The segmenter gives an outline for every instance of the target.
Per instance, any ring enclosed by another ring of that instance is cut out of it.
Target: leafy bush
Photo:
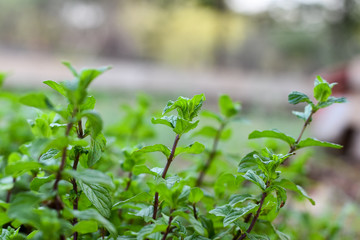
[[[331,96],[333,86],[320,77],[315,80],[314,100],[301,92],[291,92],[288,99],[291,104],[305,103],[304,112],[292,112],[304,122],[299,135],[295,138],[277,130],[252,131],[248,139],[267,138],[281,140],[289,146],[287,152],[277,152],[269,146],[246,154],[239,162],[237,171],[224,172],[222,159],[230,157],[218,148],[218,142],[228,140],[232,134],[229,122],[239,120],[241,104],[224,95],[219,98],[219,113],[201,110],[205,97],[202,93],[191,98],[180,97],[167,103],[161,116],[151,118],[152,124],[159,124],[171,130],[170,137],[174,139],[171,147],[158,143],[147,147],[140,144],[146,139],[152,139],[156,132],[147,121],[149,102],[144,96],[138,97],[138,107],[125,107],[127,113],[122,122],[110,127],[104,136],[102,119],[95,109],[95,98],[88,94],[88,87],[94,79],[110,68],[106,67],[77,71],[68,63],[64,63],[73,74],[74,80],[61,82],[47,81],[43,82],[67,100],[65,105],[54,104],[44,93],[32,93],[19,97],[3,92],[0,96],[19,108],[18,102],[36,109],[37,116],[26,123],[14,125],[6,125],[7,135],[1,135],[1,144],[14,144],[10,151],[2,151],[1,180],[0,222],[2,226],[1,239],[187,239],[289,239],[288,235],[278,230],[275,225],[287,225],[283,222],[273,224],[279,212],[286,204],[289,190],[309,200],[311,204],[316,204],[303,188],[284,176],[297,150],[312,146],[342,148],[339,145],[310,138],[303,139],[303,134],[316,112],[335,103],[343,103],[345,99]],[[192,133],[189,137],[199,136],[212,139],[213,143],[209,148],[198,142],[183,146],[182,139]],[[180,155],[193,159],[194,164],[185,170],[171,171],[182,166]],[[202,117],[214,120],[216,125],[198,127],[200,111]],[[165,166],[160,169],[156,163],[161,163],[154,158],[164,158]],[[20,136],[20,141],[13,142],[13,136]],[[218,172],[208,171],[214,166]]]

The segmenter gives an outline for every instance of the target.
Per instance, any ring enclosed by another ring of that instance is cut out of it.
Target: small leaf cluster
[[[222,94],[218,100],[219,113],[201,110],[206,99],[203,93],[190,98],[180,97],[174,101],[168,101],[160,117],[150,118],[150,101],[144,96],[139,96],[136,106],[124,105],[125,114],[119,122],[104,130],[102,118],[95,110],[96,99],[89,94],[89,87],[93,80],[105,72],[109,67],[83,69],[78,72],[70,63],[64,62],[73,76],[72,80],[60,82],[48,81],[43,82],[55,91],[62,100],[54,101],[43,93],[31,93],[20,97],[2,91],[0,96],[19,108],[20,103],[36,109],[34,116],[26,121],[23,116],[12,115],[6,122],[16,118],[21,119],[21,124],[7,125],[8,131],[21,138],[1,137],[1,145],[13,146],[6,151],[0,152],[0,209],[1,239],[44,239],[77,240],[99,239],[116,240],[135,239],[139,240],[192,239],[208,240],[229,239],[290,239],[289,235],[296,236],[285,228],[294,219],[291,211],[285,210],[290,190],[315,205],[313,200],[295,179],[285,174],[292,165],[297,149],[313,146],[340,148],[340,145],[311,138],[302,139],[304,131],[317,111],[336,103],[343,103],[345,99],[331,96],[334,84],[330,84],[320,77],[316,79],[314,89],[314,102],[304,93],[292,92],[288,99],[291,104],[306,103],[305,112],[293,112],[296,116],[304,120],[299,136],[294,137],[275,129],[269,130],[256,130],[250,133],[249,139],[268,138],[283,141],[288,145],[287,153],[267,146],[243,155],[233,157],[221,148],[232,137],[232,122],[240,119],[241,104]],[[154,137],[157,133],[150,123],[164,125],[166,130],[171,129],[170,137],[172,145],[156,142]],[[274,221],[282,208],[290,219]],[[195,140],[198,136],[210,139],[212,144],[207,146]],[[203,118],[215,120],[215,124],[200,125]],[[0,85],[6,76],[0,74]],[[305,161],[296,162],[302,168]]]

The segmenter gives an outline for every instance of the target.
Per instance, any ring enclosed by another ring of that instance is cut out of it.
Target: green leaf
[[[117,202],[113,206],[113,208],[115,208],[122,205],[130,202],[134,203],[143,202],[147,202],[152,200],[153,198],[154,197],[150,194],[146,192],[142,192],[126,200]]]
[[[11,176],[16,177],[20,176],[25,173],[32,170],[37,170],[42,167],[42,164],[41,164],[37,162],[17,162],[17,163],[6,166],[5,171],[6,174]]]
[[[217,134],[217,132],[218,130],[211,126],[205,126],[200,129],[200,130],[195,132],[194,135],[198,135],[203,136],[209,138],[214,138]]]
[[[53,105],[47,97],[42,93],[30,93],[20,98],[20,103],[21,103],[28,106],[34,107],[40,109],[54,109],[54,107]]]
[[[319,139],[312,138],[308,138],[301,141],[296,145],[297,149],[303,148],[305,147],[314,146],[329,147],[339,149],[343,147],[343,146],[336,144],[328,142],[317,140]]]
[[[85,220],[78,222],[73,228],[73,232],[77,232],[81,234],[85,234],[94,232],[98,231],[98,225],[96,221],[92,220]]]
[[[39,191],[39,188],[46,183],[47,183],[55,179],[55,175],[53,173],[52,175],[44,177],[36,177],[31,181],[30,185],[30,189],[33,191]]]
[[[266,235],[252,234],[246,232],[246,236],[250,239],[248,240],[269,240],[271,239],[267,236]]]
[[[86,110],[81,113],[81,117],[86,117],[88,120],[90,124],[91,132],[91,136],[94,138],[98,137],[97,136],[101,131],[103,126],[103,122],[100,116],[96,111],[92,110]]]
[[[266,185],[262,178],[253,171],[252,170],[248,170],[245,175],[243,175],[241,176],[248,180],[254,183],[258,186],[264,191],[266,189]]]
[[[279,181],[275,181],[274,184],[278,186],[282,187],[286,189],[294,191],[298,193],[309,200],[313,206],[314,204],[315,206],[315,201],[311,198],[301,186],[297,185],[291,181],[287,179],[282,179]]]
[[[197,154],[201,153],[205,150],[205,146],[202,144],[198,142],[194,142],[186,147],[178,147],[176,148],[174,156],[177,156],[184,153],[191,154]]]
[[[220,123],[224,122],[223,121],[222,117],[218,114],[207,110],[203,110],[201,113],[201,116],[206,118],[210,118],[214,119]]]
[[[20,229],[20,227],[16,229],[14,229],[9,226],[7,229],[1,229],[0,235],[0,239],[5,240],[13,240],[18,239],[17,236],[18,238],[18,233]]]
[[[347,102],[346,98],[342,97],[339,98],[330,96],[326,101],[322,102],[321,102],[316,106],[319,108],[324,108],[329,106],[335,103],[343,103]]]
[[[107,218],[109,218],[111,214],[111,211],[112,205],[110,193],[108,189],[100,185],[92,183],[87,183],[80,180],[77,180],[78,183],[80,187],[89,200],[96,208],[99,212],[102,215]]]
[[[79,170],[75,171],[71,169],[66,169],[65,172],[76,179],[76,180],[80,180],[85,183],[90,185],[93,184],[97,184],[110,189],[114,189],[116,187],[115,186],[110,177],[104,173],[100,171],[92,169],[87,169]]]
[[[259,155],[259,153],[255,151],[248,153],[246,156],[241,159],[238,168],[238,172],[240,173],[244,173],[248,171],[249,170],[256,170],[258,165],[257,160],[254,156],[257,155]]]
[[[1,88],[3,84],[5,79],[6,79],[7,75],[6,73],[2,72],[0,72],[0,88]]]
[[[225,216],[224,221],[223,220],[224,227],[226,227],[232,223],[250,212],[256,208],[257,208],[257,204],[251,202],[245,207],[241,208],[237,208],[233,209],[231,213]]]
[[[216,216],[226,217],[228,215],[232,212],[233,208],[230,204],[226,204],[226,205],[221,206],[209,211],[210,214],[214,214]]]
[[[147,166],[142,164],[143,165],[137,165],[133,167],[133,173],[134,175],[145,174],[150,174],[154,176],[158,176],[159,174],[156,172],[150,170]]]
[[[278,230],[272,225],[274,231],[279,238],[281,240],[291,240],[291,238],[289,236],[282,232]]]
[[[183,118],[178,118],[176,122],[176,125],[173,131],[178,134],[181,135],[188,132],[193,129],[196,128],[199,122],[200,121],[192,122],[191,122],[187,120],[181,119]]]
[[[162,144],[155,144],[155,145],[144,147],[137,151],[135,152],[137,153],[141,153],[158,152],[162,152],[167,158],[169,157],[171,152],[169,148]]]
[[[161,118],[152,118],[151,121],[153,124],[162,124],[168,126],[172,128],[175,128],[176,124],[176,122],[178,118],[177,116],[172,115],[170,116],[164,116]]]
[[[106,228],[112,236],[116,238],[117,236],[117,231],[113,224],[105,218],[98,212],[94,209],[86,209],[88,210],[80,211],[74,210],[73,213],[76,218],[83,220],[94,220],[96,221]]]
[[[256,201],[257,199],[257,198],[249,194],[235,194],[231,196],[229,200],[229,205],[233,206],[232,207],[239,203],[242,203],[248,200],[252,200]]]
[[[106,145],[106,140],[103,134],[98,134],[96,138],[91,138],[90,146],[90,150],[88,155],[88,159],[87,163],[89,167],[91,167],[100,160],[101,156],[102,156],[102,152],[104,152]]]
[[[288,95],[288,102],[291,104],[295,104],[293,105],[300,103],[300,102],[304,102],[311,103],[311,101],[307,95],[300,92],[294,91],[292,92]]]
[[[202,199],[204,195],[203,191],[199,188],[197,187],[193,187],[195,188],[191,188],[189,196],[189,202],[193,203],[197,203],[198,202]]]
[[[62,95],[66,97],[67,96],[66,91],[63,85],[60,84],[56,82],[49,80],[42,82],[47,85]]]
[[[66,66],[72,73],[75,77],[78,77],[78,74],[74,67],[72,66],[70,62],[64,61],[61,63]]]
[[[266,137],[267,138],[274,138],[282,140],[289,144],[290,146],[294,144],[295,143],[295,139],[294,138],[283,133],[275,129],[273,130],[268,130],[260,131],[256,130],[251,133],[250,134],[248,138],[249,139],[262,138]]]
[[[235,116],[240,111],[241,107],[240,103],[236,102],[233,102],[229,96],[227,95],[221,95],[219,99],[219,106],[221,114],[227,118],[229,118]]]
[[[293,114],[297,117],[305,121],[308,119],[312,112],[312,107],[309,103],[309,105],[305,106],[304,112],[292,111]]]
[[[315,81],[314,92],[314,96],[319,102],[323,102],[327,101],[329,97],[332,93],[331,87],[328,82],[327,82],[319,76],[318,75]]]

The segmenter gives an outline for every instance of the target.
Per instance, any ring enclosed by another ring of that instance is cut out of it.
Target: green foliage
[[[31,93],[21,97],[6,95],[6,100],[17,106],[21,103],[37,109],[34,119],[15,123],[15,127],[7,126],[9,131],[23,139],[7,151],[1,151],[0,179],[0,209],[1,239],[147,239],[290,239],[289,235],[299,237],[288,229],[285,221],[274,221],[288,200],[288,190],[315,205],[313,200],[293,175],[304,178],[302,171],[305,161],[292,158],[298,149],[313,146],[338,148],[342,146],[310,138],[302,139],[302,134],[316,112],[335,103],[342,103],[346,99],[331,97],[333,86],[320,77],[315,80],[314,95],[315,103],[304,93],[292,92],[289,96],[289,104],[306,103],[305,111],[293,113],[304,122],[301,134],[296,138],[277,130],[256,130],[250,133],[249,139],[268,138],[284,141],[290,149],[286,152],[269,144],[262,149],[245,154],[239,161],[237,171],[235,165],[226,166],[230,157],[219,145],[231,139],[232,122],[240,118],[241,104],[232,100],[228,95],[220,95],[219,100],[219,112],[201,111],[205,96],[201,94],[188,98],[180,97],[175,101],[168,101],[160,117],[151,119],[152,124],[161,124],[171,128],[175,139],[171,147],[161,143],[154,143],[144,146],[143,141],[152,139],[156,132],[149,123],[150,103],[146,96],[140,95],[135,106],[122,106],[126,114],[122,120],[104,131],[102,118],[94,109],[97,101],[87,93],[90,82],[110,68],[85,69],[78,71],[66,61],[65,66],[72,72],[74,80],[61,82],[47,81],[43,82],[57,92],[67,103],[63,105],[55,104],[43,93]],[[207,146],[191,139],[190,144],[182,145],[181,140],[195,128],[190,138],[198,136],[210,139],[213,145]],[[208,125],[198,127],[201,118],[211,119]],[[151,160],[159,155],[165,157],[165,162]],[[191,166],[183,164],[186,157],[195,163]],[[2,143],[10,142],[14,139],[1,136]],[[284,166],[284,161],[295,161],[294,165]],[[0,75],[0,85],[6,75]],[[179,170],[184,165],[186,170]],[[195,119],[200,115],[200,120]]]

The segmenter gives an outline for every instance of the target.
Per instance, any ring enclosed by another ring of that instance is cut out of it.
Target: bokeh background
[[[356,213],[360,197],[360,63],[358,54],[360,49],[360,1],[356,0],[183,0],[116,0],[106,1],[84,0],[34,0],[30,1],[13,0],[0,2],[0,70],[9,73],[2,90],[22,93],[31,90],[46,90],[42,81],[49,80],[63,80],[71,77],[60,61],[67,60],[77,67],[109,65],[114,67],[94,83],[93,90],[97,100],[97,109],[104,117],[105,127],[111,126],[121,119],[120,105],[126,103],[133,104],[139,91],[152,97],[153,109],[161,110],[168,99],[176,99],[178,95],[190,96],[196,93],[206,93],[207,99],[206,108],[216,110],[217,97],[222,93],[228,94],[235,99],[242,102],[244,122],[234,124],[236,131],[230,143],[222,147],[240,155],[261,142],[248,143],[246,137],[253,129],[277,128],[296,136],[303,123],[291,115],[292,106],[287,103],[287,94],[295,89],[311,95],[313,80],[319,74],[329,81],[340,83],[334,89],[335,94],[348,97],[349,102],[344,105],[334,106],[319,113],[307,134],[322,139],[344,144],[344,150],[335,152],[315,149],[302,172],[312,180],[308,184],[309,191],[317,202],[317,207],[306,206],[306,212],[302,212],[304,206],[298,206],[298,218],[305,228],[313,228],[312,239],[342,239],[338,238],[318,238],[334,231],[344,231],[357,237],[360,231],[352,226],[360,226],[360,220]],[[6,103],[2,102],[1,118],[11,118],[5,110]],[[167,141],[166,132],[157,138]],[[0,132],[6,135],[4,120]],[[317,217],[310,221],[309,215]]]

